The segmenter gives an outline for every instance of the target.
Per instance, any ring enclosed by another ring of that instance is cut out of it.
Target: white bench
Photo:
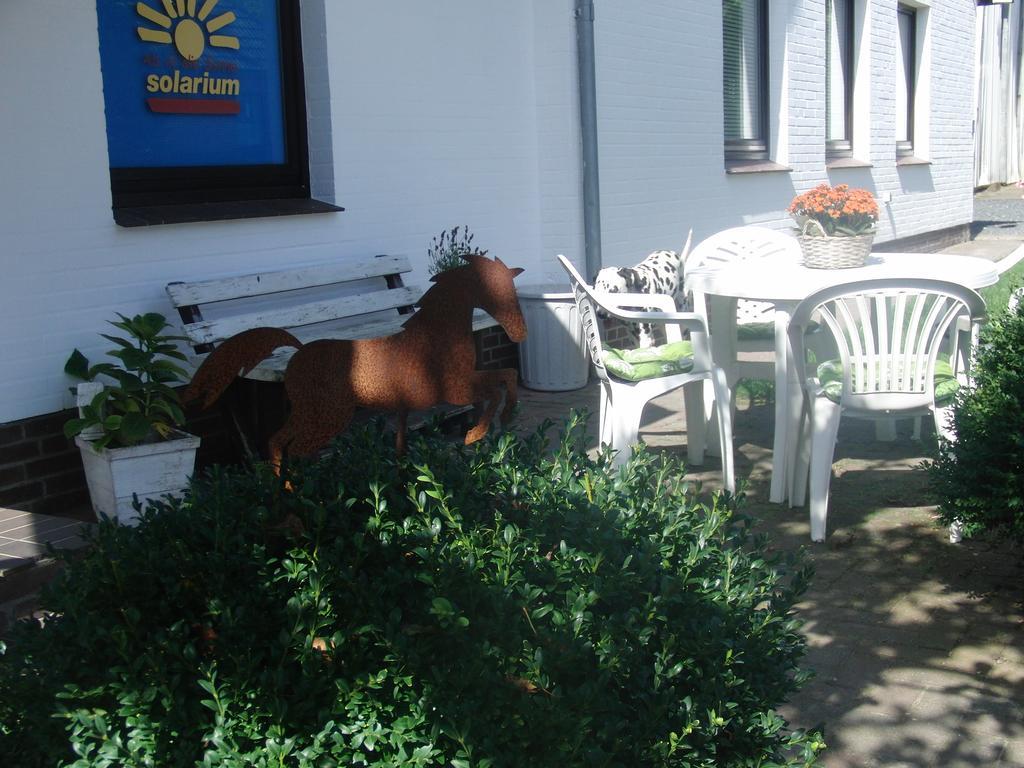
[[[422,293],[421,289],[404,285],[402,276],[412,271],[407,257],[381,256],[357,261],[342,261],[278,271],[228,277],[198,282],[174,282],[167,285],[167,291],[183,322],[185,334],[197,355],[209,352],[222,341],[240,332],[257,327],[286,328],[304,343],[323,338],[352,339],[391,335],[398,331]],[[281,381],[293,349],[285,349],[264,361],[248,374],[247,378],[264,381]]]
[[[185,333],[197,356],[207,353],[224,340],[245,330],[264,326],[287,329],[304,343],[319,339],[360,339],[391,335],[398,332],[423,292],[422,288],[405,285],[402,278],[413,270],[407,257],[379,255],[368,259],[337,262],[262,273],[234,276],[196,282],[171,282],[166,288],[171,301],[181,316]],[[294,349],[282,349],[252,370],[246,378],[279,383]],[[496,322],[483,312],[474,314],[473,327],[475,331],[494,326]]]
[[[195,353],[195,366],[219,343],[242,331],[258,327],[285,328],[304,343],[320,339],[357,339],[387,336],[399,332],[423,292],[422,288],[405,285],[402,278],[413,270],[407,257],[379,255],[368,259],[340,261],[291,269],[192,282],[171,282],[166,288],[172,304],[178,311],[187,337]],[[265,382],[282,382],[285,369],[295,349],[281,348],[247,374],[245,378]],[[472,329],[479,330],[497,325],[486,313],[476,311]],[[426,418],[411,418],[410,427]],[[468,407],[448,410],[455,412],[468,411]]]

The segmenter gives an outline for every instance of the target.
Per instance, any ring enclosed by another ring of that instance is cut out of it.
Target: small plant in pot
[[[110,322],[125,335],[101,334],[117,346],[106,353],[116,361],[93,364],[76,348],[65,364],[65,373],[84,382],[78,385],[79,416],[66,422],[63,432],[80,447],[94,511],[128,525],[136,523],[135,497],[142,503],[169,493],[180,493],[187,485],[200,439],[179,429],[186,420],[174,385],[186,382],[189,373],[174,361],[187,359],[174,343],[182,337],[164,334],[169,326],[163,314],[147,313]]]
[[[851,189],[846,183],[832,187],[822,184],[813,189],[795,197],[788,208],[798,227],[797,237],[804,255],[804,265],[813,268],[848,268],[862,266],[871,249],[879,213],[878,206],[871,192],[865,189]]]
[[[473,245],[474,236],[467,225],[461,228],[457,225],[449,231],[443,230],[439,236],[432,239],[431,245],[428,251],[428,271],[430,275],[434,276],[442,272],[464,266],[466,262],[464,256],[474,253],[485,256],[488,252]]]

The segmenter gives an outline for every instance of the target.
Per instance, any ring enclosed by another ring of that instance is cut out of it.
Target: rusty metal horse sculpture
[[[476,358],[472,330],[472,309],[480,307],[497,320],[512,341],[519,342],[527,335],[513,280],[523,269],[506,267],[499,259],[492,260],[478,254],[468,254],[466,265],[438,274],[418,303],[419,308],[403,326],[403,330],[392,336],[360,340],[319,340],[304,344],[284,329],[264,327],[244,331],[224,341],[202,363],[182,398],[187,402],[201,399],[203,409],[214,403],[237,375],[244,375],[280,347],[298,348],[285,369],[284,384],[292,410],[285,424],[269,441],[270,460],[278,470],[284,451],[296,457],[314,453],[348,425],[357,406],[397,412],[398,428],[396,441],[399,454],[405,452],[407,412],[447,402],[454,405],[483,404],[478,422],[465,434],[466,445],[484,437],[500,401],[502,385],[506,396],[501,419],[507,420],[517,400],[517,372],[513,369],[475,371]]]

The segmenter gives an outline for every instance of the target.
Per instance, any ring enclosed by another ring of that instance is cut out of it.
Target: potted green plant
[[[878,206],[871,192],[865,189],[851,189],[846,183],[833,186],[822,184],[813,189],[795,197],[787,209],[798,225],[797,237],[803,253],[805,266],[812,268],[849,268],[862,266],[871,249],[875,233],[875,225],[879,216]]]
[[[163,314],[147,313],[110,322],[126,335],[100,334],[117,346],[106,353],[116,361],[91,364],[77,348],[65,363],[65,373],[84,382],[78,385],[79,415],[65,423],[64,433],[79,445],[94,510],[123,524],[135,525],[138,515],[133,503],[136,497],[140,502],[183,491],[193,470],[199,438],[180,430],[186,420],[174,385],[186,382],[189,373],[174,361],[187,359],[174,343],[182,337],[164,334],[168,324]]]

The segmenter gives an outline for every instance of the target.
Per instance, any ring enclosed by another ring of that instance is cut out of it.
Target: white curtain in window
[[[826,136],[827,141],[848,141],[846,114],[847,106],[846,102],[848,78],[852,77],[852,73],[845,71],[850,60],[848,51],[850,38],[849,19],[849,4],[853,0],[826,0],[826,31],[827,35],[826,62],[826,103],[827,107]]]
[[[724,122],[726,140],[762,140],[759,111],[761,102],[760,59],[760,27],[763,21],[760,17],[761,0],[723,0]]]
[[[1011,4],[979,7],[977,11],[976,38],[976,77],[977,111],[975,131],[975,185],[982,186],[997,183],[1013,183],[1024,178],[1024,86],[1021,76],[1022,69],[1024,18],[1020,2]]]

